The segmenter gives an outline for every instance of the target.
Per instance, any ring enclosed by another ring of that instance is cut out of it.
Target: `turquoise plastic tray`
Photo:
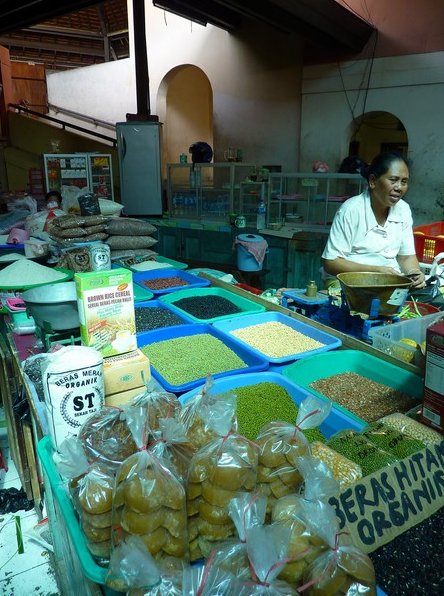
[[[180,290],[184,288],[188,289],[205,287],[210,285],[209,281],[186,271],[168,268],[166,269],[153,270],[149,271],[133,273],[133,283],[147,289],[152,292],[155,296],[159,296],[172,293],[172,292]],[[166,288],[160,289],[147,288],[143,282],[158,279],[167,279],[170,278],[178,278],[184,282],[182,285],[172,286]]]
[[[214,383],[210,391],[211,394],[223,393],[241,387],[256,385],[262,383],[273,383],[281,387],[287,391],[295,403],[299,406],[306,397],[313,394],[303,388],[297,385],[279,373],[273,372],[267,370],[259,373],[248,373],[240,375],[234,375],[227,377],[214,380]],[[322,433],[328,438],[340,430],[351,429],[360,432],[367,424],[360,422],[335,406],[334,404],[329,415],[319,427]],[[200,386],[180,396],[179,400],[182,405],[192,398],[203,388]],[[270,422],[276,419],[272,418]]]
[[[159,297],[160,300],[169,304],[179,312],[184,312],[194,321],[200,323],[213,323],[217,321],[230,319],[243,315],[256,313],[265,311],[265,307],[248,299],[221,288],[213,287],[208,288],[200,288],[180,290],[164,296]],[[183,310],[175,305],[176,302],[184,298],[193,297],[202,297],[205,296],[216,296],[223,297],[237,306],[242,311],[238,313],[224,315],[207,319],[200,319]]]
[[[225,345],[239,356],[247,366],[245,368],[235,369],[214,374],[213,378],[218,378],[236,374],[244,374],[248,372],[258,372],[267,369],[269,363],[262,357],[258,356],[241,343],[208,324],[203,324],[191,323],[193,324],[175,326],[144,332],[137,336],[137,342],[138,348],[154,343],[175,339],[175,338],[206,334],[209,334],[222,341]],[[188,391],[203,384],[206,379],[201,377],[180,385],[173,385],[168,382],[155,367],[151,363],[151,371],[154,378],[167,390],[173,393],[180,394]],[[175,354],[171,352],[171,362],[174,362]],[[212,358],[209,353],[205,358]]]
[[[154,295],[151,291],[148,290],[143,288],[137,284],[133,283],[134,301],[136,303],[143,301],[146,301],[151,299],[155,296]]]
[[[321,342],[324,346],[303,352],[290,354],[280,357],[272,357],[258,350],[240,338],[233,336],[239,341],[250,348],[254,352],[268,360],[270,363],[277,364],[287,363],[340,347],[342,344],[341,340],[332,335],[289,316],[275,311],[271,311],[238,317],[234,319],[218,321],[214,323],[215,327],[230,335],[235,330],[248,327],[255,325],[276,322],[280,323],[314,340]]]
[[[158,254],[155,258],[156,261],[160,263],[167,263],[171,265],[174,269],[178,269],[183,270],[188,268],[188,264],[172,259],[159,255]]]
[[[335,352],[328,352],[297,361],[285,367],[282,374],[298,385],[306,389],[312,393],[327,400],[326,396],[309,387],[310,383],[330,376],[347,372],[353,372],[374,381],[404,392],[412,397],[412,407],[422,398],[423,386],[423,379],[419,376],[403,369],[365,352],[354,350],[339,350]],[[336,403],[334,406],[342,410],[349,416],[360,422],[367,424],[367,422]]]

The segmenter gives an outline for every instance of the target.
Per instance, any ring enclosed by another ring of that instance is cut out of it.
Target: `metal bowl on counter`
[[[366,314],[371,314],[387,316],[393,316],[401,309],[408,295],[408,290],[412,283],[411,279],[405,276],[401,275],[371,272],[349,272],[336,275],[348,304],[350,310]],[[377,307],[377,313],[371,312],[373,308]],[[379,304],[374,302],[375,298],[379,300]]]
[[[21,293],[21,298],[25,303],[28,314],[32,316],[39,327],[45,327],[45,323],[50,325],[53,331],[61,331],[71,329],[76,329],[80,326],[78,311],[75,281],[48,284],[27,290]]]

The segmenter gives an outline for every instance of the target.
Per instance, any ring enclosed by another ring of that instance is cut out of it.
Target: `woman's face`
[[[407,166],[403,160],[393,162],[388,170],[378,178],[371,174],[369,178],[369,185],[372,204],[373,208],[380,210],[385,210],[393,206],[404,196],[408,189],[409,175],[409,171]]]

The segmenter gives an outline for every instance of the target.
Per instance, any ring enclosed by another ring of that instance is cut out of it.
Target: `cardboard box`
[[[137,396],[143,394],[147,389],[143,386],[112,394],[105,397],[105,406],[109,406],[118,407],[123,405],[127,403],[132,399]]]
[[[131,270],[122,268],[110,269],[112,270],[81,273],[76,273],[74,277],[76,288],[80,325],[81,340],[83,345],[93,347],[107,357],[132,351],[137,348],[134,306],[134,296]]]
[[[421,418],[423,423],[436,429],[441,432],[444,432],[444,321],[431,326],[427,329],[426,338],[426,358],[423,401],[422,414]]]
[[[149,359],[138,349],[131,352],[110,357],[104,358],[103,365],[103,373],[106,396],[135,388],[144,387],[151,377],[150,365]]]

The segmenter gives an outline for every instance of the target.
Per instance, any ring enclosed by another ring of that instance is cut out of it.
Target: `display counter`
[[[76,593],[87,596],[91,594],[111,594],[110,590],[103,592],[104,570],[93,563],[91,556],[86,556],[85,537],[76,535],[78,531],[78,523],[74,517],[70,518],[71,506],[62,482],[52,475],[49,438],[45,436],[45,425],[41,415],[40,406],[35,400],[35,395],[22,368],[22,363],[34,350],[35,339],[33,335],[15,336],[7,327],[0,338],[2,364],[0,378],[10,437],[12,454],[28,497],[33,498],[36,505],[40,503],[41,488],[45,488],[47,509],[52,529],[55,536],[54,546],[61,586],[75,586]],[[404,362],[384,353],[361,341],[251,293],[201,272],[201,277],[211,282],[212,287],[222,289],[240,298],[247,299],[258,306],[258,312],[265,311],[289,317],[293,320],[334,337],[338,340],[334,345],[337,353],[343,350],[356,350],[365,358],[393,365],[401,369],[403,374],[421,375],[421,370],[408,362]],[[23,422],[14,411],[15,394],[20,388],[29,404],[30,422]],[[41,474],[36,454],[37,450],[45,462]],[[276,372],[264,372],[265,379],[273,378]],[[255,372],[254,377],[260,378],[261,372]],[[342,504],[338,502],[338,511],[342,511]],[[70,513],[67,520],[67,507]],[[369,485],[363,483],[367,490]]]

